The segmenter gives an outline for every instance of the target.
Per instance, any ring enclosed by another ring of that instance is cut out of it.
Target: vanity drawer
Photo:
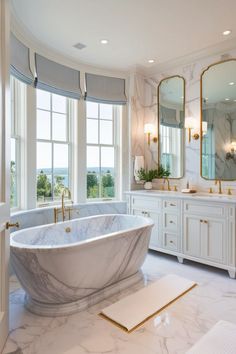
[[[164,248],[171,250],[176,251],[178,250],[178,239],[177,235],[172,235],[174,234],[164,232],[163,235],[163,248]]]
[[[215,202],[214,201],[211,205],[210,202],[205,202],[203,203],[199,202],[185,201],[184,204],[184,209],[185,213],[197,215],[201,215],[217,217],[222,217],[222,218],[226,216],[226,206],[223,204],[215,204]]]
[[[169,229],[168,230],[177,232],[179,227],[179,219],[177,214],[168,213],[164,213],[164,216],[163,225],[165,229]]]
[[[180,201],[178,200],[173,199],[169,199],[167,200],[163,200],[163,208],[169,209],[171,210],[175,210],[177,211],[180,207]]]
[[[132,197],[132,203],[131,207],[134,209],[150,210],[159,211],[161,210],[161,199],[155,198],[150,198],[135,196],[136,197]]]

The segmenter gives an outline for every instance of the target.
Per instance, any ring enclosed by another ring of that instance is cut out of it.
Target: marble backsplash
[[[132,119],[132,128],[133,132],[132,139],[132,148],[131,152],[133,160],[135,155],[143,155],[145,158],[145,165],[149,168],[155,167],[158,160],[157,144],[153,143],[149,147],[146,141],[146,138],[143,132],[143,127],[145,123],[153,123],[157,128],[157,88],[160,81],[165,78],[174,75],[180,75],[185,79],[186,93],[185,116],[192,116],[198,121],[200,127],[200,78],[203,71],[210,65],[223,59],[236,58],[236,49],[222,55],[214,55],[192,63],[188,65],[174,68],[162,73],[155,74],[150,77],[143,77],[137,74],[134,80],[136,89],[134,93],[135,97],[132,99],[137,103],[132,108],[134,111],[138,106],[138,110],[132,114],[136,119]],[[170,180],[172,185],[177,185],[179,189],[186,187],[187,180],[191,186],[201,191],[206,191],[211,187],[216,190],[213,181],[207,181],[200,176],[200,140],[193,140],[189,143],[185,138],[185,155],[184,159],[185,163],[184,174],[183,178]],[[231,187],[235,195],[236,193],[236,182],[223,182],[223,188],[225,192],[227,187]],[[131,189],[140,189],[142,186],[135,184],[133,180],[131,184]],[[154,188],[160,188],[160,183],[154,183]],[[139,133],[135,134],[138,128]]]

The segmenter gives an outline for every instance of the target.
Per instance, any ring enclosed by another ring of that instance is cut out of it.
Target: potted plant
[[[157,169],[152,169],[148,170],[148,169],[141,168],[137,173],[138,178],[144,182],[144,188],[148,190],[151,189],[152,189],[152,180],[158,178],[166,178],[170,175],[170,171],[167,169],[166,169],[161,165],[159,165]]]

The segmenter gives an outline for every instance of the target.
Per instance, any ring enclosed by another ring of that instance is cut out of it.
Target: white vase
[[[144,189],[148,190],[152,189],[152,182],[145,182],[144,185]]]

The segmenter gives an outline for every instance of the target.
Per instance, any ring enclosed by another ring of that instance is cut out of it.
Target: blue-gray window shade
[[[39,89],[44,90],[67,97],[75,99],[80,99],[81,95],[80,82],[80,72],[76,70],[71,68],[55,62],[44,57],[36,53],[35,55],[35,59],[37,78],[35,82],[35,86]]]
[[[109,104],[122,105],[126,105],[127,99],[125,93],[125,79],[104,76],[86,73],[85,76],[86,83],[86,87],[85,100],[89,101]]]
[[[160,124],[164,126],[176,128],[183,128],[184,126],[184,112],[182,111],[177,112],[177,110],[160,105],[159,111],[160,119]]]
[[[10,38],[10,69],[11,75],[12,75],[21,81],[27,84],[32,85],[34,81],[34,78],[32,73],[30,69],[30,54],[29,49],[11,33]]]

